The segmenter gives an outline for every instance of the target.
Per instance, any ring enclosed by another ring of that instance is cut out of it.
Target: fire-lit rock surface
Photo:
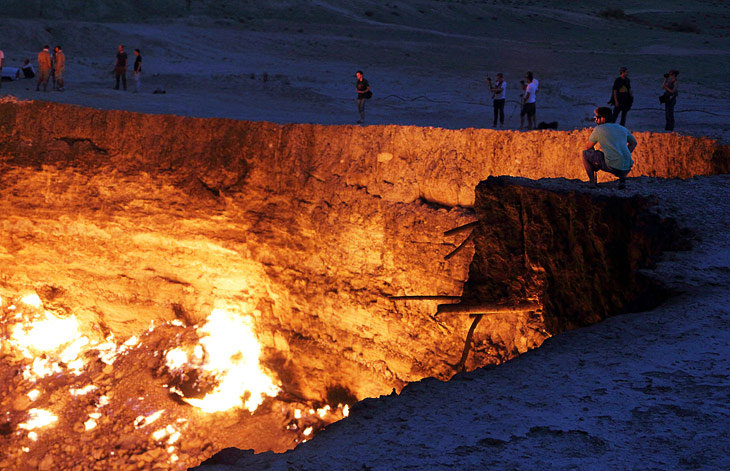
[[[593,191],[564,180],[533,182],[508,179],[481,184],[479,190],[481,202],[487,194],[523,195],[535,205],[534,212],[557,213],[554,203],[561,200],[568,215],[572,199],[585,197],[609,214],[611,202],[619,209],[636,197],[652,202],[652,210],[663,218],[674,217],[681,227],[692,227],[692,249],[662,254],[656,266],[643,272],[673,292],[673,296],[649,311],[612,317],[591,326],[570,331],[548,339],[542,346],[494,368],[480,368],[443,382],[429,379],[407,385],[400,393],[362,401],[354,406],[349,417],[329,427],[310,441],[285,454],[226,451],[197,468],[201,471],[276,470],[396,470],[511,469],[580,470],[675,469],[722,470],[729,468],[727,418],[730,411],[726,395],[730,387],[730,302],[727,288],[730,278],[730,177],[726,175],[669,181],[643,177],[630,180],[630,189],[619,192],[608,186]],[[529,232],[529,249],[549,239],[545,234]],[[577,223],[596,219],[589,214],[576,217]],[[597,247],[611,240],[602,238],[591,241]],[[530,251],[543,264],[545,255]],[[618,222],[614,215],[607,214],[604,220]],[[581,250],[567,259],[580,259]],[[590,244],[581,239],[582,248]]]
[[[23,376],[30,360],[3,346],[12,368],[4,372],[3,409],[43,385],[37,398],[16,406],[0,426],[11,453],[0,461],[3,466],[74,467],[121,466],[142,461],[175,468],[195,464],[223,447],[282,450],[307,437],[307,423],[293,421],[294,410],[332,408],[336,413],[312,422],[314,428],[343,416],[336,407],[396,389],[427,376],[446,379],[454,373],[470,322],[468,316],[435,315],[440,299],[390,299],[394,296],[461,296],[474,250],[471,245],[445,260],[467,235],[444,236],[444,232],[473,220],[474,186],[489,175],[582,177],[576,150],[589,131],[520,133],[479,130],[454,131],[408,127],[335,127],[244,122],[91,110],[72,106],[4,101],[0,107],[0,291],[7,334],[19,322],[8,309],[27,293],[38,293],[42,308],[63,319],[74,315],[89,341],[105,342],[112,333],[119,347],[133,335],[142,340],[110,365],[102,366],[91,342],[82,355],[86,366],[77,377],[63,369],[41,379]],[[252,415],[240,408],[192,420],[199,412],[168,393],[174,378],[161,359],[186,336],[193,337],[216,309],[250,318],[261,348],[261,364],[282,391]],[[727,169],[727,149],[708,139],[638,133],[637,173],[670,177],[718,173]],[[469,358],[466,368],[499,363],[538,346],[562,325],[554,308],[546,321],[540,309],[511,318],[493,319],[479,327],[478,346],[488,334],[490,347]],[[150,434],[135,427],[136,417],[165,409],[167,426],[182,418],[191,423],[190,442],[202,445],[184,454],[160,437],[140,446],[118,442],[127,431],[137,439]],[[68,435],[68,442],[33,441],[20,426],[32,408],[53,411],[58,420],[46,430]],[[113,393],[110,410],[130,409],[89,432],[77,430],[99,407],[99,397]],[[82,404],[67,396],[69,387],[98,386],[97,396]],[[222,421],[237,430],[209,434]],[[86,451],[80,455],[74,444],[88,440]],[[549,289],[551,309],[559,305]],[[580,325],[568,313],[566,325]],[[112,439],[93,442],[94,433]]]

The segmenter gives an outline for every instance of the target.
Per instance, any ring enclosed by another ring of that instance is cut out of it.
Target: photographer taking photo
[[[497,128],[498,118],[499,118],[500,127],[504,127],[504,109],[506,98],[506,83],[503,79],[503,73],[496,73],[497,80],[495,84],[492,84],[491,77],[487,77],[487,79],[491,93],[492,93],[494,113],[493,127]]]

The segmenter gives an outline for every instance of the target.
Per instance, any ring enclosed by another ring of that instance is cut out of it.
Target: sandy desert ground
[[[19,66],[24,58],[34,59],[43,44],[62,45],[68,60],[66,92],[37,93],[32,79],[3,84],[2,93],[25,99],[53,100],[100,108],[209,117],[351,125],[357,118],[354,96],[354,71],[362,68],[375,94],[367,109],[367,124],[397,124],[456,128],[492,126],[491,98],[484,80],[502,70],[508,83],[506,128],[519,127],[519,82],[530,69],[540,81],[537,121],[558,121],[560,130],[590,127],[593,107],[606,104],[619,66],[629,67],[636,100],[627,123],[632,130],[664,130],[664,116],[658,100],[663,74],[670,68],[680,69],[680,95],[677,105],[677,132],[728,139],[730,90],[725,86],[730,68],[730,15],[719,1],[630,2],[610,6],[595,0],[564,4],[547,1],[315,1],[237,2],[189,1],[180,1],[131,2],[34,1],[9,0],[0,19],[0,47],[5,53],[7,66]],[[112,68],[117,45],[124,44],[130,56],[134,48],[141,49],[143,57],[142,94],[113,90]],[[165,94],[151,94],[156,89],[166,90]]]

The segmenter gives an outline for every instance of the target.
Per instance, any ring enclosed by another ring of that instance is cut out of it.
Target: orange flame
[[[184,398],[184,400],[206,412],[216,412],[242,406],[252,412],[263,402],[265,396],[275,396],[280,390],[266,374],[259,365],[260,346],[253,332],[252,319],[247,316],[237,316],[221,309],[214,309],[205,324],[197,329],[200,338],[199,345],[194,349],[193,360],[189,359],[187,353],[181,349],[169,350],[165,356],[168,368],[175,371],[184,367],[198,369],[215,377],[218,385],[201,399],[191,398]],[[243,396],[248,392],[248,398],[244,401]]]

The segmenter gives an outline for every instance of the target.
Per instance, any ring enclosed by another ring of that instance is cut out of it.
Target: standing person
[[[611,109],[607,107],[599,107],[594,110],[596,126],[589,138],[582,153],[584,166],[591,184],[597,187],[597,171],[601,170],[611,173],[619,178],[619,189],[625,188],[626,175],[630,172],[633,165],[631,154],[637,145],[637,141],[627,129],[619,124],[610,122],[612,115]],[[595,150],[595,144],[600,144],[602,151]]]
[[[616,78],[613,85],[611,101],[609,102],[614,106],[611,121],[615,123],[620,112],[621,114],[620,125],[624,126],[626,122],[626,116],[633,103],[633,94],[628,76],[628,71],[627,67],[620,67],[619,72],[619,77]]]
[[[503,79],[503,73],[496,73],[497,81],[493,86],[490,78],[488,76],[488,81],[491,93],[492,93],[493,101],[494,114],[493,127],[497,128],[498,118],[499,120],[500,126],[504,126],[504,109],[506,97],[506,83]]]
[[[134,55],[136,56],[134,64],[133,71],[135,82],[135,93],[138,93],[140,89],[140,78],[142,70],[142,66],[141,65],[142,61],[142,57],[139,49],[134,49]]]
[[[57,91],[64,91],[64,76],[66,59],[64,54],[60,46],[56,46],[54,50],[55,54],[55,62],[54,67],[55,79],[57,86]]]
[[[669,131],[673,131],[675,126],[674,113],[674,109],[678,93],[678,86],[677,77],[680,71],[673,69],[664,75],[664,81],[662,85],[663,93],[662,100],[665,105],[665,118],[666,122],[665,126],[665,130]]]
[[[532,72],[528,71],[526,75],[526,84],[525,93],[523,99],[525,116],[527,116],[528,125],[528,129],[535,129],[536,113],[536,95],[538,88],[538,82],[534,77]]]
[[[51,54],[51,65],[50,78],[52,85],[52,90],[55,91],[57,87],[56,88],[55,67],[55,47]]]
[[[356,123],[364,123],[365,119],[365,101],[373,96],[371,90],[370,92],[369,82],[365,79],[362,71],[358,70],[356,73],[357,83],[356,81],[357,101],[358,110],[360,118]]]
[[[42,82],[44,92],[47,91],[47,84],[50,77],[51,67],[51,57],[49,51],[49,46],[45,45],[42,51],[38,53],[38,57],[39,71],[36,91],[40,91],[40,85]]]
[[[126,91],[127,87],[126,80],[126,72],[127,66],[128,56],[126,52],[124,52],[124,46],[119,44],[118,48],[118,52],[116,55],[116,61],[114,69],[116,83],[114,89],[119,91],[120,79],[121,79],[124,91]]]
[[[524,104],[524,98],[526,87],[527,86],[525,81],[521,79],[520,83],[521,87],[520,100],[520,128],[521,130],[524,126],[524,121],[526,113],[525,107]]]

